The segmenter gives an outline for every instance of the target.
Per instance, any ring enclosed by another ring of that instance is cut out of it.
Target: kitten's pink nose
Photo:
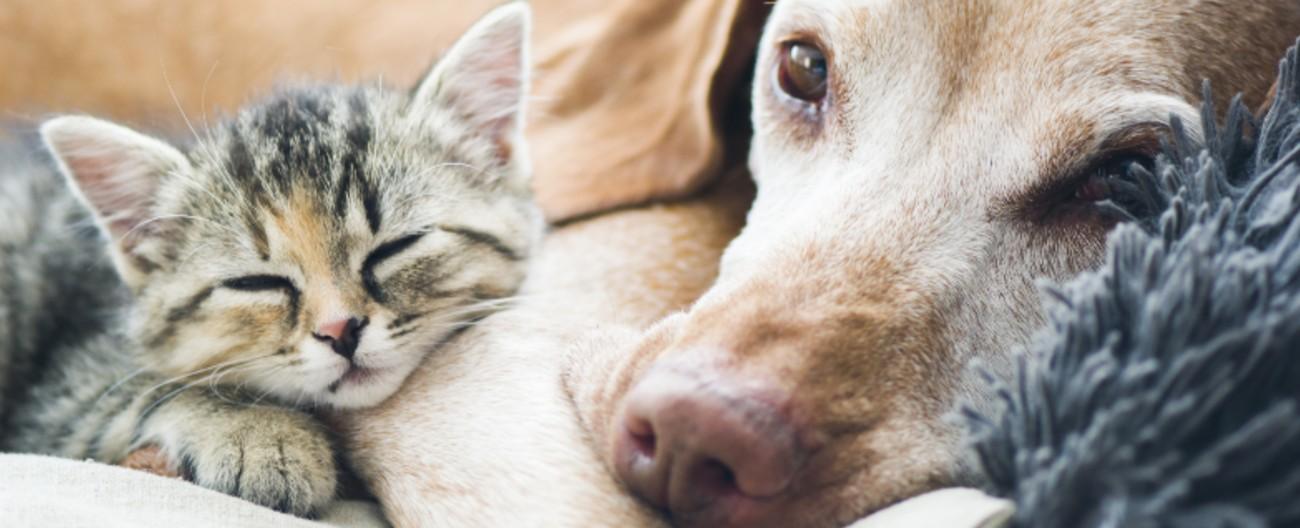
[[[333,351],[350,360],[353,356],[357,347],[361,332],[368,323],[368,318],[346,317],[319,325],[313,333],[313,337],[330,345]]]

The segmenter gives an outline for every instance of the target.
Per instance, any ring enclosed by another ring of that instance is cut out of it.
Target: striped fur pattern
[[[196,135],[184,150],[103,120],[79,116],[55,118],[40,130],[56,163],[34,158],[30,149],[13,147],[0,175],[0,207],[19,214],[0,228],[0,411],[4,411],[3,449],[115,461],[143,445],[158,445],[182,474],[202,484],[285,511],[307,515],[334,495],[336,467],[330,437],[308,411],[316,407],[353,408],[376,404],[393,393],[425,355],[506,302],[521,282],[542,224],[530,196],[520,113],[525,87],[527,9],[520,3],[495,10],[469,31],[411,94],[373,86],[315,86],[287,89]],[[57,166],[71,185],[64,185],[50,166]]]

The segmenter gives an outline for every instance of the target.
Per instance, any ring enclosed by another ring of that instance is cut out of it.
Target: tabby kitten
[[[0,203],[6,217],[0,235],[0,409],[5,420],[0,443],[4,449],[117,462],[138,446],[158,445],[182,474],[202,485],[294,514],[310,514],[334,496],[336,481],[335,456],[325,429],[300,407],[353,408],[377,404],[394,392],[425,355],[515,291],[540,232],[540,218],[530,198],[520,116],[526,85],[527,6],[516,2],[493,11],[462,37],[411,94],[363,86],[325,86],[284,91],[207,131],[186,151],[114,124],[85,117],[57,117],[41,127],[42,137],[73,190],[60,189],[37,164],[8,161]],[[108,239],[86,230],[92,217]]]

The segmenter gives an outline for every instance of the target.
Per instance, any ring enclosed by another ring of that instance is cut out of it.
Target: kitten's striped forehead
[[[363,88],[342,90],[315,90],[284,93],[267,103],[248,110],[226,126],[223,144],[224,158],[221,171],[246,199],[245,203],[263,207],[280,205],[291,199],[308,199],[322,216],[340,221],[346,218],[350,207],[359,202],[369,229],[376,233],[384,217],[378,202],[378,175],[367,169],[372,149],[376,115],[372,105],[389,103],[381,93],[367,93]]]

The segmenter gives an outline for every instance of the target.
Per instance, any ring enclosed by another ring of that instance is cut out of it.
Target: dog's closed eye
[[[1116,183],[1120,180],[1126,178],[1136,165],[1149,170],[1154,164],[1154,159],[1149,155],[1141,152],[1127,151],[1122,151],[1108,155],[1083,172],[1082,178],[1074,183],[1074,193],[1072,197],[1074,201],[1085,204],[1102,202],[1119,198]]]
[[[1140,209],[1147,200],[1131,194],[1142,191],[1140,187],[1129,183],[1131,171],[1140,168],[1150,171],[1154,166],[1162,135],[1168,132],[1167,124],[1159,123],[1142,123],[1126,127],[1110,135],[1093,154],[1082,160],[1062,160],[1046,169],[1050,174],[1042,183],[1008,200],[1007,204],[1017,218],[1036,223],[1079,220],[1096,220],[1112,222],[1118,219],[1107,213],[1117,208],[1125,212],[1126,216],[1141,217],[1148,213]]]

